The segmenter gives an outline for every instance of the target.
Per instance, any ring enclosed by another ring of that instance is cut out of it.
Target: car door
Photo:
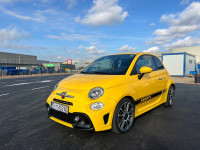
[[[159,82],[158,80],[159,88],[160,86],[162,90],[165,91],[166,91],[167,82],[168,78],[167,74],[168,76],[168,74],[167,70],[166,70],[160,60],[160,58],[159,60],[156,56],[152,56],[155,63],[157,69],[156,70],[157,76],[158,74],[158,78]]]
[[[133,89],[135,92],[136,93],[135,98],[137,110],[139,114],[144,112],[145,111],[146,111],[154,105],[159,102],[160,97],[162,93],[162,85],[159,81],[160,75],[157,71],[157,66],[156,68],[155,62],[152,56],[153,55],[143,55],[139,57],[134,66],[133,69],[132,73],[133,77],[135,80],[133,84]],[[144,66],[152,68],[152,72],[145,74],[144,75],[140,80],[138,78],[136,79],[140,73],[140,68]]]

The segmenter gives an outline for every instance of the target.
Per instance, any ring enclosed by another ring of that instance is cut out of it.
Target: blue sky
[[[178,47],[200,45],[200,1],[182,0],[107,0],[0,0],[0,51],[25,54],[37,55],[38,59],[56,61],[64,61],[68,58],[77,59],[92,59],[103,55],[122,52],[155,52],[168,51],[174,47]]]

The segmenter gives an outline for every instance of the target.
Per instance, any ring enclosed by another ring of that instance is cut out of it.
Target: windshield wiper
[[[112,73],[98,71],[86,72],[82,71],[79,73],[90,74],[110,74]]]
[[[95,71],[90,73],[101,74],[112,74],[108,72]]]

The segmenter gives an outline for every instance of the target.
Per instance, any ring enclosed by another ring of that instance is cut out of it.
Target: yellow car
[[[117,54],[101,57],[90,64],[78,74],[75,74],[62,80],[55,86],[53,91],[47,100],[46,106],[47,108],[47,114],[49,118],[57,122],[72,128],[87,130],[102,131],[112,129],[114,132],[122,134],[130,130],[136,117],[162,104],[168,106],[172,106],[174,103],[175,85],[170,76],[158,57],[152,54],[146,53],[125,53],[121,54]]]

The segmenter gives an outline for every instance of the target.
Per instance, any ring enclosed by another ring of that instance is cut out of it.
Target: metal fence
[[[52,69],[36,69],[32,70],[24,69],[0,69],[1,73],[1,77],[12,76],[21,76],[36,75],[54,74],[58,74],[73,73],[77,73],[81,71],[79,70],[70,70],[60,69],[56,70]]]

